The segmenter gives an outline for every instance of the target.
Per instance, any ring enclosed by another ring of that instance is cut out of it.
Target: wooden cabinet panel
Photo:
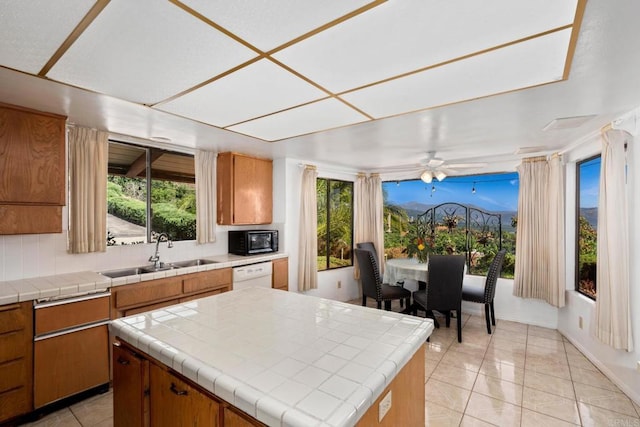
[[[29,204],[64,205],[65,199],[65,117],[0,106],[0,201],[7,203]]]
[[[108,330],[106,325],[90,328],[41,340],[35,342],[34,351],[34,403],[36,408],[57,400],[109,382],[109,363]]]
[[[50,332],[103,320],[109,320],[110,299],[109,294],[105,296],[72,303],[56,305],[35,310],[35,335],[41,335]]]
[[[9,361],[22,357],[26,351],[26,335],[24,331],[15,331],[0,335],[0,362]]]
[[[115,303],[118,308],[142,304],[146,302],[151,302],[163,299],[179,296],[182,292],[182,278],[178,276],[173,277],[128,285],[118,288],[115,295]]]
[[[146,312],[163,308],[172,305],[177,304],[182,301],[178,299],[173,299],[155,303],[149,304],[138,307],[127,309],[121,314],[124,316],[128,316]]]
[[[28,382],[28,374],[31,368],[26,366],[27,362],[24,358],[21,358],[0,364],[0,393],[15,388],[22,386]]]
[[[223,417],[224,421],[223,423],[224,427],[249,427],[264,426],[264,424],[241,413],[237,410],[231,407],[225,407],[223,413]]]
[[[118,345],[113,345],[113,382],[119,386],[113,390],[114,414],[114,427],[149,426],[149,400],[148,396],[149,384],[149,361]]]
[[[62,207],[56,206],[14,205],[4,205],[0,204],[0,234],[5,235],[29,234],[62,233]]]
[[[272,266],[273,270],[272,277],[272,288],[288,291],[288,258],[281,258],[272,261]]]
[[[182,298],[178,301],[181,303],[187,302],[207,297],[219,294],[231,290],[230,287],[223,287],[225,288],[221,288],[206,292],[199,293],[190,295]]]
[[[32,379],[33,375],[33,310],[32,301],[22,303],[0,306],[0,423],[11,418],[27,413],[33,409]]]
[[[217,218],[218,224],[227,225],[238,224],[268,224],[272,222],[273,202],[273,170],[272,161],[268,159],[260,159],[236,153],[219,153],[217,167]]]
[[[164,427],[184,426],[213,427],[218,426],[219,408],[220,404],[176,376],[154,364],[150,364],[150,422],[155,427]]]
[[[27,313],[22,309],[22,305],[18,303],[8,305],[0,306],[0,335],[9,332],[24,330],[25,326],[25,322],[27,322],[30,311]]]
[[[215,288],[231,286],[232,278],[232,271],[229,267],[224,269],[220,269],[207,271],[183,276],[183,291],[185,294],[202,291]]]

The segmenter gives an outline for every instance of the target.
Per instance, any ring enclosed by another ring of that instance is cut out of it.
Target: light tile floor
[[[613,426],[640,427],[640,406],[636,405],[609,380],[584,356],[555,330],[513,322],[498,320],[493,335],[487,335],[483,317],[463,315],[463,343],[457,343],[456,319],[452,319],[451,328],[446,328],[442,319],[440,328],[435,330],[427,344],[425,368],[425,404],[426,426],[521,426],[525,427],[558,426]],[[111,390],[59,411],[28,425],[41,427],[48,426],[113,426]],[[399,307],[394,304],[393,309],[399,312]]]

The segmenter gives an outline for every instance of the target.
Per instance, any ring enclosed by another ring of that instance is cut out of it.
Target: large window
[[[318,271],[343,267],[352,265],[353,227],[353,182],[319,178],[316,182],[317,190],[317,209]]]
[[[597,250],[597,229],[599,186],[601,159],[599,155],[577,163],[576,238],[576,290],[595,300],[597,293],[596,272]]]
[[[416,254],[419,247],[421,254],[464,254],[467,258],[468,274],[486,275],[495,254],[501,249],[507,250],[501,276],[513,279],[515,263],[515,250],[519,180],[517,172],[454,177],[447,177],[443,181],[426,184],[420,180],[383,182],[384,209],[385,253],[386,258],[398,258]]]
[[[194,157],[190,155],[128,144],[109,141],[108,182],[107,196],[108,200],[107,237],[109,245],[146,243],[155,240],[155,235],[165,232],[171,240],[194,240],[196,231],[195,206],[195,172]]]

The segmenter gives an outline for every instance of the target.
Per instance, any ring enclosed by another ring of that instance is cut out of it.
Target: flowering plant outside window
[[[407,246],[407,253],[408,257],[416,257],[419,263],[427,263],[429,253],[433,251],[434,245],[433,238],[426,233],[425,230],[420,230],[420,228],[416,228],[408,233],[409,240]]]

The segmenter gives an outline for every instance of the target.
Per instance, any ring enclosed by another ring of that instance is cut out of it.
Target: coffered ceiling
[[[638,8],[632,0],[618,0],[614,11],[605,0],[474,1],[399,0],[379,1],[329,1],[91,0],[38,1],[34,0],[4,0],[0,6],[0,101],[66,114],[74,122],[141,138],[166,137],[175,145],[213,149],[234,149],[327,162],[360,169],[382,171],[416,163],[426,151],[436,151],[449,161],[492,157],[516,161],[515,149],[535,145],[547,150],[557,149],[640,103],[638,94],[625,94],[617,81],[620,71],[606,65],[611,60],[637,65],[640,56],[632,49],[624,53],[608,52],[613,44],[639,31],[621,28]],[[593,115],[579,130],[563,130],[562,141],[541,130],[552,118]],[[478,149],[484,140],[490,153]]]

